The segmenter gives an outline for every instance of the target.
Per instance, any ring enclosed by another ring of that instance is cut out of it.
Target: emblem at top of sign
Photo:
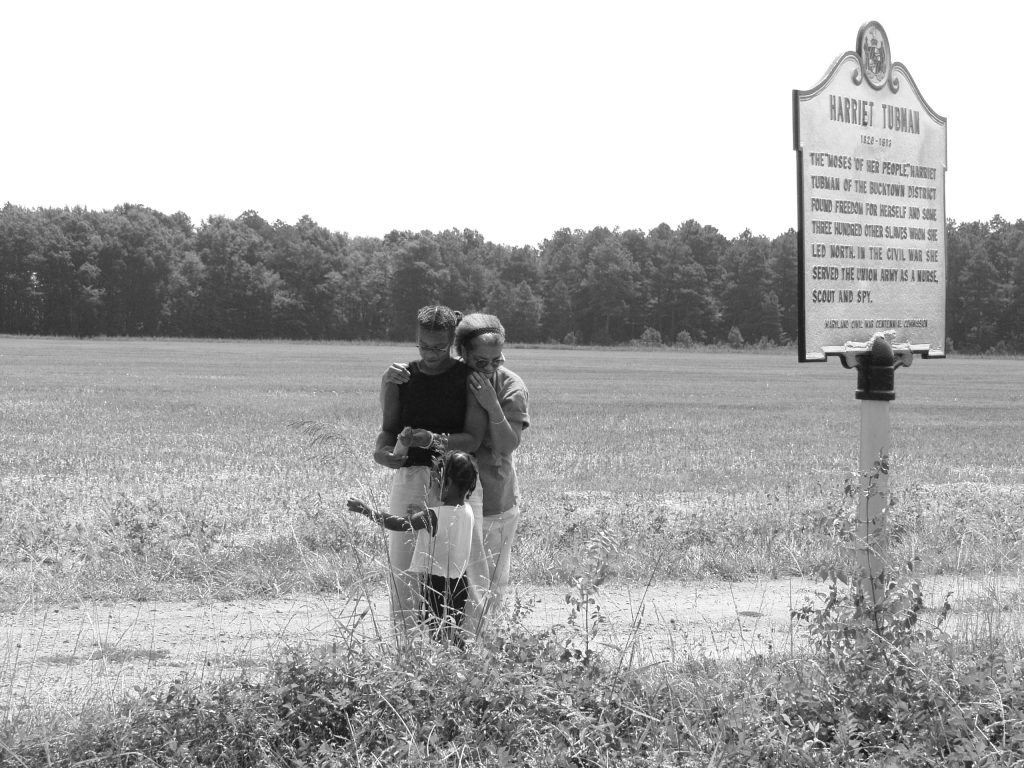
[[[874,89],[879,90],[888,82],[893,92],[899,89],[898,79],[891,77],[892,67],[892,62],[887,34],[879,23],[874,21],[869,21],[860,28],[857,41],[857,53],[860,59],[861,71],[854,73],[854,81],[859,84],[862,76]]]

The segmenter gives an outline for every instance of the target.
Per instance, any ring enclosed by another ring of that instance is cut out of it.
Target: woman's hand
[[[430,447],[433,440],[434,434],[430,430],[422,429],[413,429],[408,427],[402,432],[403,440],[407,440],[408,444],[412,447],[424,448],[425,449]]]
[[[396,443],[393,452],[393,456],[397,457],[401,456],[403,457],[408,455],[408,451],[410,446],[412,431],[412,427],[405,427],[396,437]]]
[[[408,382],[411,377],[408,365],[401,363],[393,363],[385,372],[382,378],[382,384],[391,384],[402,385]]]
[[[472,372],[468,379],[472,393],[480,404],[488,414],[491,423],[503,421],[504,415],[497,394],[488,377],[478,372]]]
[[[401,468],[406,463],[407,455],[394,456],[393,452],[394,446],[383,446],[375,449],[373,456],[375,462],[389,469],[396,469]]]

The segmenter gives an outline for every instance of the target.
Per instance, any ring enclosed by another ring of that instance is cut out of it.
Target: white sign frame
[[[797,159],[799,224],[798,253],[799,361],[823,361],[885,332],[895,346],[929,358],[944,357],[946,301],[945,175],[947,167],[946,120],[928,105],[903,63],[892,62],[887,35],[879,23],[870,20],[858,31],[857,50],[840,55],[814,89],[793,91],[794,143]]]

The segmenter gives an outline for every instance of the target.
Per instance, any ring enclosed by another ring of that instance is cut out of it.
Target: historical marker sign
[[[872,21],[863,25],[858,34],[856,52],[847,52],[835,62],[818,85],[807,91],[793,90],[795,148],[798,162],[799,237],[798,242],[800,322],[799,353],[801,362],[824,360],[830,355],[842,354],[848,342],[867,342],[879,331],[893,332],[893,343],[928,357],[944,357],[945,327],[946,257],[945,218],[946,122],[925,101],[904,65],[891,59],[888,39],[880,24]]]

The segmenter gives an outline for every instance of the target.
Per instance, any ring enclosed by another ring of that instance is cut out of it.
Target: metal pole
[[[856,561],[858,566],[860,590],[869,608],[875,606],[883,600],[885,592],[885,579],[887,571],[888,544],[886,515],[889,502],[888,480],[891,426],[888,401],[862,400],[861,409],[860,490],[858,499],[856,537]]]
[[[889,503],[888,478],[890,467],[890,452],[891,430],[889,403],[895,398],[894,374],[897,363],[892,347],[884,334],[879,333],[873,337],[867,350],[856,355],[856,366],[858,373],[858,388],[855,396],[861,403],[860,486],[855,543],[859,590],[870,610],[884,600],[888,551],[886,516]]]

